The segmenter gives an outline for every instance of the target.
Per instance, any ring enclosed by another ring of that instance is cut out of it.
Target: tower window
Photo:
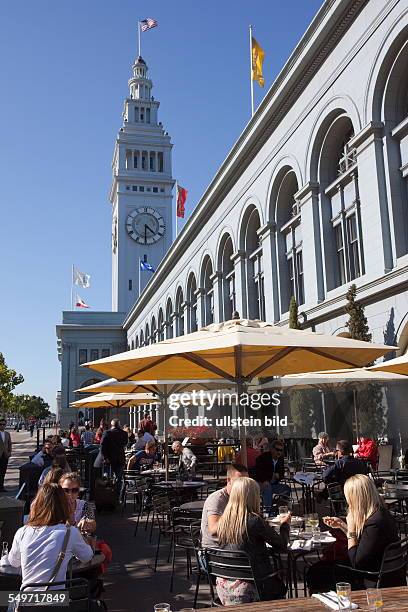
[[[160,192],[163,193],[164,193],[165,189],[164,191],[164,188],[160,188]]]
[[[146,161],[147,154],[146,152],[142,152],[142,170],[146,170],[147,168],[147,159]]]
[[[158,188],[157,187],[153,187],[153,193],[158,193]]]
[[[110,349],[102,349],[101,353],[101,357],[104,358],[109,357],[110,355]]]
[[[79,363],[80,365],[86,363],[87,361],[87,349],[79,349]]]
[[[133,185],[132,188],[133,191],[137,191],[137,186],[135,185]]]
[[[147,187],[146,190],[147,192],[151,192],[151,188],[149,187]]]
[[[150,171],[155,171],[155,164],[154,153],[150,153],[149,160],[149,167]]]
[[[128,185],[126,185],[126,190],[130,190],[130,186]]]
[[[90,361],[94,361],[98,359],[99,357],[99,353],[98,349],[91,349],[90,352]]]
[[[132,291],[132,279],[129,279],[128,284],[128,290],[131,291]]]
[[[139,122],[139,108],[137,107],[136,106],[134,110],[135,116],[135,122]]]
[[[150,117],[151,113],[150,108],[146,108],[146,122],[149,123],[150,123]]]
[[[139,190],[140,192],[144,192],[145,190],[144,186],[139,186]]]
[[[159,172],[163,172],[163,154],[164,153],[160,152],[158,154],[158,170]]]
[[[133,157],[133,166],[134,168],[138,168],[138,155],[136,152]]]
[[[144,108],[140,108],[140,121],[143,122],[144,122]]]

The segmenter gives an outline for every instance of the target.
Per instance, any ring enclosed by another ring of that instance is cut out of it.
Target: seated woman
[[[85,500],[79,499],[80,483],[80,477],[75,473],[70,472],[63,475],[60,480],[59,483],[65,493],[68,497],[72,506],[72,514],[70,520],[71,524],[75,525],[82,531],[92,533],[96,531],[95,513],[93,507]]]
[[[77,527],[69,527],[70,510],[67,497],[59,486],[53,483],[47,483],[40,488],[34,501],[31,506],[28,524],[17,530],[7,561],[14,567],[21,567],[22,575],[22,586],[32,583],[41,583],[48,582],[52,579],[59,555],[63,548],[64,540],[66,541],[66,553],[54,578],[55,582],[65,580],[69,561],[74,556],[84,563],[91,560],[93,556],[93,549],[86,543]]]
[[[267,600],[285,597],[286,587],[278,576],[264,578],[274,571],[270,559],[266,543],[270,544],[276,552],[286,552],[289,539],[289,526],[291,515],[281,518],[280,534],[260,516],[260,488],[256,481],[247,477],[241,477],[234,481],[226,508],[218,522],[217,536],[220,548],[231,550],[241,550],[247,552],[251,560],[255,577],[261,588],[261,600]],[[223,605],[235,605],[255,601],[255,589],[252,583],[241,580],[232,580],[217,578],[217,593]]]
[[[344,486],[344,493],[348,506],[348,513],[345,522],[337,517],[324,517],[323,522],[333,529],[339,529],[347,536],[348,560],[351,568],[375,572],[379,572],[385,548],[390,544],[399,541],[397,526],[395,520],[385,507],[380,497],[372,479],[365,475],[357,474],[347,479]],[[317,563],[309,570],[308,577],[309,589],[314,592],[333,588],[337,580],[344,580],[351,583],[353,589],[369,588],[375,586],[376,580],[369,576],[360,576],[345,568],[336,568],[334,563],[321,561]],[[380,586],[387,587],[406,585],[405,569],[391,573],[385,576]]]
[[[60,445],[53,448],[52,452],[53,460],[51,466],[46,467],[41,474],[38,483],[39,487],[44,483],[45,479],[49,472],[57,468],[61,468],[65,474],[65,472],[71,472],[71,469],[67,461],[64,446]]]

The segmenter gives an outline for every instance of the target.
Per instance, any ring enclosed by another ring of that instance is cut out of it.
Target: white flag
[[[73,284],[77,285],[83,288],[88,288],[90,285],[90,275],[84,273],[80,271],[74,266],[73,269]]]

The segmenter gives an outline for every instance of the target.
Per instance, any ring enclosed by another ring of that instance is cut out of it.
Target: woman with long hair
[[[72,510],[71,523],[77,526],[82,531],[93,533],[96,529],[95,513],[93,507],[85,500],[79,499],[80,485],[80,479],[78,474],[72,472],[70,473],[66,473],[61,476],[59,483],[63,490],[70,500]]]
[[[347,479],[344,486],[344,493],[348,506],[346,522],[337,517],[324,517],[323,522],[331,528],[341,530],[347,538],[347,549],[348,562],[351,568],[373,572],[379,572],[381,565],[384,551],[389,544],[400,541],[396,522],[382,501],[372,479],[365,475],[357,474]],[[308,579],[310,590],[314,591],[325,590],[334,586],[335,582],[341,579],[351,583],[354,589],[369,588],[376,585],[376,580],[368,575],[360,577],[345,568],[336,568],[334,563],[321,562],[314,565],[309,572]],[[406,585],[405,569],[384,576],[381,587]]]
[[[258,483],[249,477],[241,477],[234,481],[227,505],[218,523],[217,536],[220,548],[231,550],[241,550],[247,552],[251,560],[255,578],[260,586],[261,596],[263,600],[277,599],[285,596],[286,587],[279,577],[265,578],[274,571],[270,559],[266,544],[270,544],[276,552],[286,552],[289,539],[289,532],[290,514],[282,518],[279,533],[260,516],[260,489]],[[254,585],[248,581],[217,578],[217,593],[223,605],[234,605],[254,601],[255,597]]]
[[[93,555],[93,550],[86,542],[77,528],[69,526],[70,512],[70,506],[66,495],[59,485],[52,483],[46,483],[40,488],[34,501],[31,506],[28,523],[22,527],[16,532],[8,558],[8,562],[15,567],[21,567],[22,575],[22,586],[32,583],[40,583],[49,582],[52,577],[65,540],[67,539],[65,555],[53,581],[58,582],[66,579],[67,566],[73,555],[83,562],[89,562]]]

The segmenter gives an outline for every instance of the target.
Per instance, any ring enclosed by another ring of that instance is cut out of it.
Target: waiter
[[[12,452],[12,448],[11,437],[9,432],[5,431],[6,424],[5,420],[1,419],[0,422],[0,492],[4,492],[4,480],[8,465],[8,461],[10,457]]]

